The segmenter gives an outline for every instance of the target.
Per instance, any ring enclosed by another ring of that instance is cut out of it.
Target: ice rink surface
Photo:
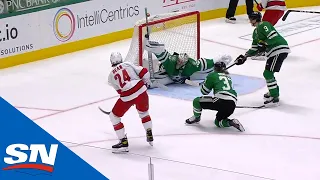
[[[192,101],[157,95],[150,95],[150,112],[153,123],[155,139],[153,148],[145,141],[145,132],[134,107],[122,119],[129,139],[130,153],[117,155],[110,152],[111,146],[118,142],[109,118],[98,110],[99,106],[110,111],[117,99],[117,93],[106,82],[110,69],[109,56],[112,51],[119,51],[126,56],[130,43],[130,39],[38,62],[18,66],[0,71],[0,92],[1,96],[98,170],[111,180],[148,180],[148,164],[151,156],[155,171],[155,180],[247,180],[270,179],[295,180],[320,180],[320,93],[320,16],[315,14],[291,13],[286,22],[280,21],[275,28],[288,40],[292,52],[284,63],[280,72],[276,76],[280,89],[281,105],[275,108],[265,109],[237,109],[232,117],[239,118],[247,132],[241,133],[231,129],[217,129],[213,123],[215,111],[204,111],[201,123],[197,126],[185,126],[184,121],[192,115]],[[251,46],[250,35],[253,29],[245,16],[239,16],[237,24],[228,24],[222,19],[201,22],[201,57],[210,57],[220,54],[229,54],[234,58],[243,53]],[[229,73],[262,78],[265,62],[249,60],[244,65],[231,68]],[[260,105],[263,101],[262,96],[267,90],[265,86],[257,91],[239,97],[238,105]],[[305,8],[305,10],[320,10],[320,7]]]

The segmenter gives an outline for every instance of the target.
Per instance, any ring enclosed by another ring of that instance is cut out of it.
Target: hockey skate
[[[225,21],[227,23],[235,24],[236,22],[236,18],[234,17],[228,17],[230,18],[226,18]]]
[[[233,119],[229,121],[230,126],[231,126],[237,129],[242,132],[246,131],[245,130],[241,123],[236,119]]]
[[[270,98],[264,101],[265,108],[266,107],[274,107],[279,105],[279,98],[277,97],[278,98],[271,97]]]
[[[269,92],[268,92],[266,93],[265,93],[263,98],[264,98],[265,101],[269,101],[273,98],[271,97]]]
[[[188,125],[196,124],[199,123],[200,119],[200,117],[197,117],[193,116],[191,117],[184,122]]]
[[[147,143],[148,141],[150,145],[153,146],[153,139],[154,141],[152,131],[151,129],[147,129],[146,133],[147,141]]]
[[[121,138],[119,143],[112,146],[112,152],[115,153],[122,153],[129,152],[128,145],[128,141],[127,137],[124,137],[122,140]]]

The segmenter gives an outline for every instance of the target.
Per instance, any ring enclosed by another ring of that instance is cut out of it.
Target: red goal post
[[[150,35],[149,39],[152,41],[156,41],[160,43],[165,44],[165,48],[171,53],[175,52],[180,53],[187,53],[191,58],[198,59],[200,58],[200,14],[197,10],[193,12],[175,12],[151,16],[148,19],[148,24],[150,31]],[[142,66],[147,67],[147,53],[148,52],[144,51],[143,44],[144,36],[146,33],[146,28],[147,24],[144,18],[136,23],[129,51],[126,57],[125,61],[129,61]]]

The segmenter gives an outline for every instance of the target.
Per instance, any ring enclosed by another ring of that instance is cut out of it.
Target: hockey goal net
[[[200,14],[197,10],[193,12],[176,12],[156,15],[148,17],[148,23],[150,35],[149,39],[152,41],[156,41],[165,45],[166,50],[171,53],[177,52],[178,53],[187,53],[191,58],[198,59],[200,56]],[[144,36],[147,32],[147,26],[145,18],[144,19],[137,21],[134,27],[134,32],[132,38],[131,44],[127,55],[125,60],[141,66],[148,67],[148,53],[144,50],[143,45]],[[154,63],[158,61],[153,61],[154,71],[157,71],[157,64]],[[153,55],[152,59],[156,59],[154,55]]]

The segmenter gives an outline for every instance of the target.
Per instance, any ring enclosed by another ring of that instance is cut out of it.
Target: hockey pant
[[[266,21],[270,23],[274,26],[283,15],[284,13],[284,11],[280,10],[266,10],[263,17],[262,21]]]
[[[287,58],[288,54],[289,53],[283,53],[270,57],[269,57],[267,61],[263,75],[266,81],[269,93],[270,93],[270,96],[275,98],[279,97],[279,87],[275,78],[274,73],[275,72],[279,72],[283,63],[283,61]]]
[[[131,106],[135,105],[140,117],[145,130],[152,128],[152,122],[148,111],[149,107],[149,98],[147,92],[148,91],[145,91],[136,98],[130,101],[126,102],[123,101],[119,98],[113,108],[112,111],[109,116],[114,128],[118,138],[121,139],[125,137],[125,129],[123,124],[121,121],[121,117],[129,110]]]
[[[193,108],[194,116],[196,117],[200,117],[203,109],[213,110],[217,111],[215,121],[215,125],[218,127],[230,127],[229,122],[230,119],[228,119],[230,115],[232,115],[235,109],[236,105],[234,101],[222,99],[210,96],[200,96],[202,97],[198,97],[193,100]]]

